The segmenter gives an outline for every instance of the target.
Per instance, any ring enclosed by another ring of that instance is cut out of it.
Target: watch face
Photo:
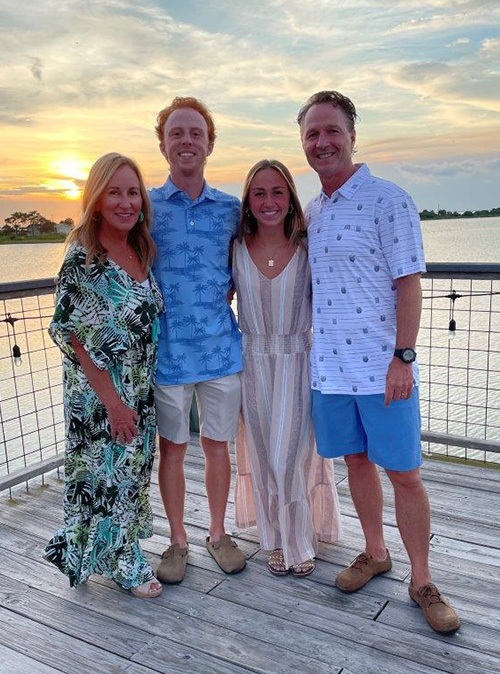
[[[402,351],[402,358],[405,362],[410,363],[414,361],[415,359],[415,353],[412,349],[408,348]]]

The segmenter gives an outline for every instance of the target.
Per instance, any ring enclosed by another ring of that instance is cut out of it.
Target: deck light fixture
[[[6,317],[3,321],[10,325],[12,329],[14,344],[12,348],[12,356],[15,364],[18,368],[22,363],[21,349],[16,342],[15,327],[15,322],[20,319],[14,317],[9,313],[7,313]]]
[[[449,329],[448,333],[449,339],[454,339],[456,335],[456,321],[454,318],[454,308],[456,299],[462,297],[462,295],[456,293],[456,292],[453,288],[451,294],[447,295],[451,302],[450,307],[450,312]]]

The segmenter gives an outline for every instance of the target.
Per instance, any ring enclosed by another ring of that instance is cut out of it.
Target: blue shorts
[[[351,454],[366,452],[371,461],[387,470],[402,471],[411,471],[422,464],[420,411],[418,389],[414,388],[412,395],[409,399],[391,402],[388,407],[384,405],[384,394],[362,395],[324,394],[316,390],[312,390],[312,416],[318,452],[323,458],[335,458]]]

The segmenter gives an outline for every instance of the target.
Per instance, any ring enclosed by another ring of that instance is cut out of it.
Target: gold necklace
[[[288,245],[282,243],[270,254],[267,253],[266,248],[258,244],[258,247],[263,251],[264,255],[268,258],[267,262],[267,266],[270,267],[274,267],[276,255],[279,251],[284,245]]]

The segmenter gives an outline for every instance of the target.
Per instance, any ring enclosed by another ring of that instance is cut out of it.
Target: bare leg
[[[231,467],[228,447],[228,443],[224,441],[217,441],[201,436],[200,440],[205,456],[205,481],[210,513],[210,526],[209,530],[210,540],[216,543],[225,533],[224,523],[230,486],[231,472]]]
[[[396,520],[401,536],[410,560],[412,571],[412,583],[417,589],[431,581],[428,559],[429,555],[430,527],[430,508],[427,494],[421,478],[420,470],[418,468],[408,472],[386,471],[389,478],[394,488],[395,496]]]
[[[160,490],[166,514],[169,522],[171,543],[178,543],[181,548],[187,547],[187,535],[184,524],[185,481],[184,470],[184,460],[188,443],[177,444],[165,438],[160,437],[160,456],[158,470],[158,477]]]
[[[385,560],[387,555],[383,532],[383,494],[380,479],[376,465],[368,459],[367,454],[363,452],[345,457],[348,470],[348,477],[351,496],[365,537],[366,553],[378,561]]]

